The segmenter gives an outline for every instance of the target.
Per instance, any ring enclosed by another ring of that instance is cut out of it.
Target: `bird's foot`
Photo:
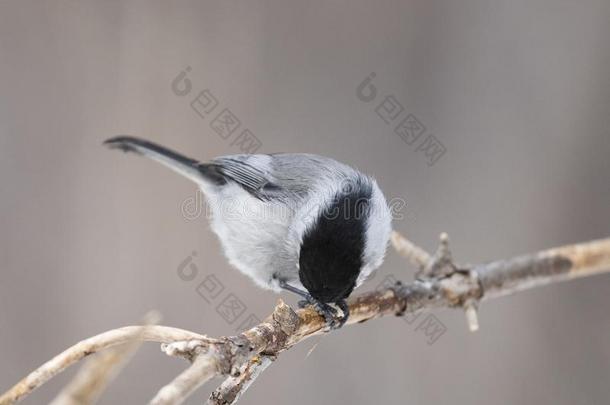
[[[310,296],[303,300],[298,302],[299,307],[303,308],[311,305],[317,313],[324,317],[327,326],[332,330],[341,328],[347,321],[349,314],[348,306],[344,300],[339,301],[335,303],[342,312],[342,316],[337,319],[338,315],[338,311],[329,304],[319,301]]]
[[[298,302],[299,308],[303,308],[311,305],[320,315],[324,317],[327,327],[333,330],[341,328],[346,322],[349,316],[349,308],[345,300],[340,300],[334,303],[342,312],[341,318],[337,318],[338,311],[330,305],[314,298],[307,292],[296,288],[290,285],[286,282],[274,276],[278,281],[280,287],[294,293],[305,299]]]
[[[340,300],[335,303],[339,308],[342,312],[342,316],[339,322],[339,324],[337,328],[341,328],[347,321],[349,317],[350,313],[349,311],[349,307],[346,301],[344,300]]]

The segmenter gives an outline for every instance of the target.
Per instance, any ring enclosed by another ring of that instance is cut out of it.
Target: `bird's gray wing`
[[[273,177],[270,173],[270,168],[264,155],[235,155],[231,156],[225,156],[214,159],[209,163],[201,165],[202,170],[214,171],[226,181],[231,181],[236,183],[251,194],[260,199],[267,199],[272,197],[271,191],[276,190]]]
[[[264,200],[274,199],[305,198],[314,189],[314,185],[338,175],[345,174],[350,168],[331,159],[311,154],[280,153],[265,155],[235,155],[219,157],[211,161],[209,170],[214,170],[227,180],[234,181],[255,197]]]

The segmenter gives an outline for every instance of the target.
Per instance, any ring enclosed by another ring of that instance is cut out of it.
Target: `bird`
[[[328,328],[337,329],[343,326],[349,317],[349,308],[346,301],[354,289],[362,284],[383,262],[391,231],[391,213],[383,193],[374,178],[336,160],[319,155],[302,153],[241,154],[218,157],[204,162],[190,158],[158,144],[134,136],[120,135],[107,140],[103,143],[110,148],[138,154],[151,159],[194,181],[201,190],[211,211],[210,226],[219,239],[225,255],[231,265],[254,281],[259,287],[276,292],[289,291],[300,296],[299,307],[312,306],[324,319]]]

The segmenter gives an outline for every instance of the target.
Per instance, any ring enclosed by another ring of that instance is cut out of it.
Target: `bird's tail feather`
[[[218,183],[222,180],[215,169],[215,165],[203,163],[187,157],[155,143],[134,137],[128,136],[119,136],[106,140],[103,144],[113,149],[118,149],[127,152],[133,152],[149,158],[198,183],[201,183],[203,179],[214,183]]]

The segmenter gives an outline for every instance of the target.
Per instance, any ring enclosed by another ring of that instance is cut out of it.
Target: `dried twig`
[[[396,231],[392,231],[391,238],[391,242],[395,250],[401,255],[407,259],[421,270],[425,268],[431,260],[431,256],[423,249],[413,243],[405,237]]]
[[[272,356],[255,356],[245,365],[237,377],[229,376],[211,395],[205,405],[230,405],[236,403],[240,397],[249,387],[254,381],[276,358]]]
[[[69,348],[44,364],[23,379],[0,397],[0,405],[13,404],[74,363],[91,354],[112,347],[130,342],[141,330],[141,326],[130,326],[111,330],[84,340]],[[205,336],[193,332],[165,326],[150,326],[143,331],[140,337],[143,341],[166,343],[191,339],[205,340]]]
[[[558,248],[518,257],[475,266],[459,267],[452,262],[446,235],[441,238],[441,245],[434,255],[429,255],[411,243],[403,246],[402,252],[420,267],[419,278],[409,284],[398,283],[388,289],[361,294],[349,299],[350,317],[347,323],[352,324],[387,315],[400,315],[424,309],[439,308],[464,308],[472,330],[478,328],[476,309],[480,301],[516,292],[524,289],[573,278],[587,276],[610,271],[610,238]],[[184,331],[174,330],[149,340],[164,342],[163,350],[168,354],[181,356],[193,361],[193,365],[160,391],[152,402],[156,404],[178,404],[204,382],[215,375],[224,375],[229,377],[215,392],[223,403],[234,403],[239,395],[264,367],[258,365],[253,361],[259,356],[274,357],[306,338],[328,331],[324,319],[309,307],[295,312],[280,300],[274,312],[262,323],[236,336],[214,339]],[[101,345],[100,337],[108,334],[125,333],[125,327],[87,340],[69,349],[34,372],[0,398],[0,404],[12,403],[37,387],[70,364],[90,353],[125,341],[114,337],[105,336]],[[401,242],[400,235],[394,234],[393,241]]]
[[[115,346],[107,350],[97,354],[84,363],[70,383],[67,385],[49,405],[81,405],[94,404],[106,387],[116,376],[141,345],[143,337],[150,325],[157,323],[161,317],[156,313],[152,312],[144,316],[143,326],[138,328],[134,328],[129,342]]]
[[[219,363],[218,356],[214,350],[213,344],[206,353],[198,355],[194,360],[192,365],[175,378],[172,382],[163,387],[150,402],[151,405],[174,404],[179,404],[201,385],[219,373],[218,364]]]

